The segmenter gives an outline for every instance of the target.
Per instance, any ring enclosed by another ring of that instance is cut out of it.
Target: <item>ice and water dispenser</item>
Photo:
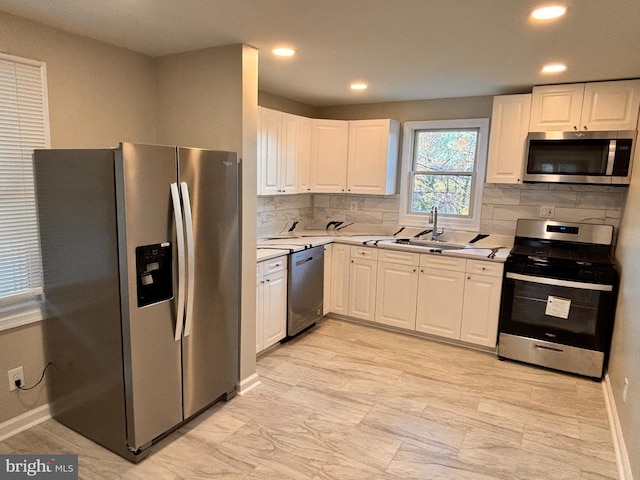
[[[138,307],[142,307],[166,300],[170,300],[173,296],[172,253],[171,242],[166,242],[161,244],[156,244],[136,247],[137,299]]]

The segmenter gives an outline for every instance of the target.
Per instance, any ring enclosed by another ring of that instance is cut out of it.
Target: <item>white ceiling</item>
[[[565,17],[545,25],[527,18],[530,11],[545,0],[5,0],[0,0],[0,10],[151,56],[156,56],[236,43],[245,43],[260,49],[259,89],[315,106],[502,94],[528,91],[532,85],[603,80],[640,77],[640,0],[557,0],[570,7]],[[568,71],[555,77],[540,74],[542,65],[551,61],[567,63]],[[282,43],[298,49],[298,55],[290,59],[275,59],[269,51]],[[365,92],[351,92],[348,85],[354,80],[364,80],[371,86]]]

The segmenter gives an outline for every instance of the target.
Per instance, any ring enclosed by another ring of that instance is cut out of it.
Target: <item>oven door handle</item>
[[[611,285],[596,284],[572,281],[557,279],[553,278],[539,277],[508,272],[506,274],[506,278],[528,282],[548,285],[566,287],[579,289],[609,292],[613,291],[613,286]]]

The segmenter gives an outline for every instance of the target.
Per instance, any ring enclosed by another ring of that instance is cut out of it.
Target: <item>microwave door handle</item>
[[[180,341],[183,329],[185,298],[185,256],[184,233],[183,222],[180,203],[180,196],[176,182],[170,185],[175,222],[177,250],[178,258],[178,284],[175,333],[174,337],[174,341]]]
[[[186,299],[186,316],[184,333],[184,337],[188,337],[191,333],[193,320],[194,292],[195,270],[194,235],[190,197],[188,187],[186,182],[181,182],[181,190],[184,214],[186,238],[187,274]]]
[[[609,145],[607,162],[606,171],[606,175],[610,177],[613,173],[613,170],[615,161],[617,142],[615,139],[611,139]]]

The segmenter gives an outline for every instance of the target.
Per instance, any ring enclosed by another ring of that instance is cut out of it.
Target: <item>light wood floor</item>
[[[591,380],[506,361],[501,362],[493,355],[331,319],[300,337],[280,347],[258,361],[258,372],[263,383],[245,395],[215,406],[170,437],[171,442],[135,466],[51,420],[0,443],[0,453],[79,453],[80,478],[87,479],[325,479],[617,479],[614,453],[601,385]]]

